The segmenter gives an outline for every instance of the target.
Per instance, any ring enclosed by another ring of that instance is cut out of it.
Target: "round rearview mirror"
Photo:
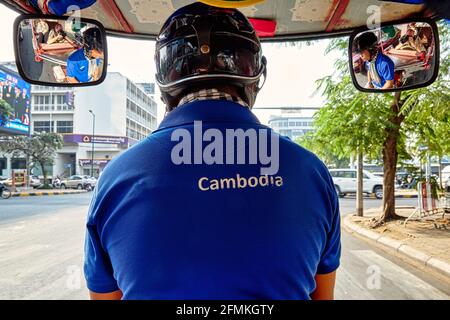
[[[90,85],[97,84],[103,81],[106,75],[107,64],[106,59],[106,39],[104,28],[97,22],[64,17],[60,18],[48,18],[47,16],[33,17],[21,16],[16,22],[16,42],[16,60],[21,76],[30,83],[56,86],[77,85]]]

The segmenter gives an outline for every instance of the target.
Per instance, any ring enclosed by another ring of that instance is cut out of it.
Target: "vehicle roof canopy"
[[[241,8],[244,13],[250,18],[271,20],[276,22],[276,31],[261,40],[266,41],[275,41],[327,37],[342,34],[348,34],[354,29],[366,25],[369,17],[378,9],[381,14],[381,22],[391,22],[410,17],[423,17],[430,16],[423,4],[410,4],[401,2],[420,3],[420,0],[387,1],[369,0],[268,0],[264,2]],[[108,34],[113,34],[136,38],[140,37],[154,39],[166,19],[177,9],[194,1],[188,0],[97,0],[93,5],[81,10],[81,17],[94,19],[100,21],[107,30]],[[28,0],[6,0],[6,4],[18,11],[24,13],[38,13],[35,8],[30,6]]]

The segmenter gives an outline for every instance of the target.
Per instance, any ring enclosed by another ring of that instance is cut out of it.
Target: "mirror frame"
[[[349,40],[348,49],[348,53],[349,71],[351,75],[353,84],[357,90],[368,93],[381,93],[398,92],[416,89],[426,87],[434,83],[437,78],[439,74],[440,58],[440,43],[439,34],[436,22],[434,20],[421,17],[417,18],[411,17],[413,18],[409,18],[387,23],[382,23],[380,27],[395,25],[399,24],[415,22],[424,23],[428,23],[431,27],[435,36],[435,47],[436,62],[434,68],[432,77],[427,82],[403,88],[396,88],[381,90],[366,88],[360,86],[356,78],[355,74],[353,70],[353,54],[352,50],[354,40],[357,35],[362,32],[373,30],[366,27],[359,28],[354,30],[350,36]]]
[[[19,24],[23,21],[29,19],[54,19],[67,21],[74,18],[69,16],[43,15],[44,14],[32,14],[30,15],[21,15],[16,18],[14,22],[13,39],[14,46],[15,62],[20,76],[27,82],[34,85],[40,85],[54,87],[86,87],[99,85],[105,80],[108,70],[108,51],[106,31],[103,25],[99,22],[93,19],[77,18],[82,22],[94,25],[100,30],[104,47],[104,69],[101,77],[96,81],[84,83],[54,83],[30,79],[23,70],[19,52]]]

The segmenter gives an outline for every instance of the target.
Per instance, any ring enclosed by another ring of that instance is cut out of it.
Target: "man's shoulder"
[[[68,60],[73,62],[85,60],[87,59],[84,57],[84,53],[83,49],[79,49],[75,51],[68,57]]]
[[[380,53],[379,57],[381,58],[380,61],[381,62],[392,64],[393,64],[393,62],[391,58],[385,54],[381,53]]]
[[[162,153],[165,148],[163,143],[159,143],[155,141],[158,137],[151,135],[150,136],[132,146],[129,149],[118,155],[109,163],[104,172],[104,176],[115,175],[121,172],[122,176],[125,173],[130,172],[134,169],[143,167],[149,164],[150,158],[153,164],[155,160],[158,160],[158,156]]]
[[[317,155],[312,152],[299,144],[293,141],[289,138],[284,136],[280,136],[280,142],[281,150],[285,149],[288,152],[296,157],[295,159],[299,159],[304,160],[305,163],[315,166],[315,165],[322,166],[324,165]]]

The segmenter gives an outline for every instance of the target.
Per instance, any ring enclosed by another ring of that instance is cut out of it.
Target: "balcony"
[[[72,113],[74,112],[74,108],[73,106],[69,106],[66,104],[58,104],[54,105],[32,105],[32,114],[35,113]]]

